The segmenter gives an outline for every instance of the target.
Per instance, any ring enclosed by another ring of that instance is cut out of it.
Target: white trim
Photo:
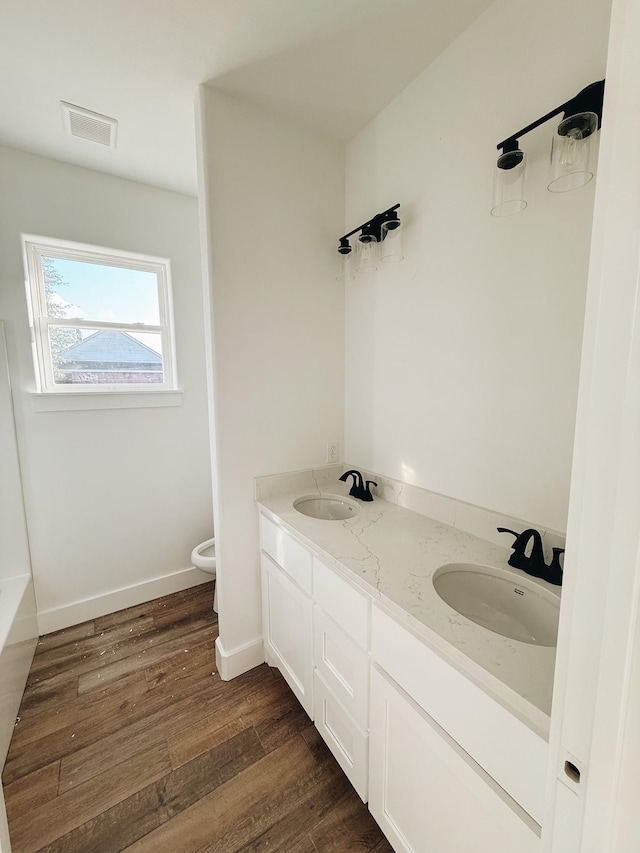
[[[5,803],[1,785],[0,787],[0,853],[11,853],[11,847],[7,817],[6,812]]]
[[[640,343],[640,149],[628,142],[640,135],[640,56],[637,47],[640,36],[640,7],[636,0],[613,0],[598,180],[596,192],[567,537],[567,546],[550,739],[549,804],[544,824],[542,851],[556,853],[635,853],[640,847],[640,825],[637,820],[638,768],[640,761],[638,718],[640,690],[640,647],[637,622],[640,591]],[[580,781],[571,785],[564,770],[567,759],[581,769]]]
[[[220,635],[216,640],[216,665],[221,679],[225,681],[231,680],[264,663],[265,658],[262,638],[231,651],[224,650]]]
[[[201,260],[205,358],[211,477],[213,489],[213,529],[216,533],[217,543],[217,556],[215,596],[217,601],[214,606],[219,615],[219,635],[224,638],[226,631],[226,623],[225,596],[223,574],[221,570],[219,525],[220,511],[218,460],[221,456],[218,444],[219,436],[215,397],[217,382],[214,340],[212,270],[209,197],[210,191],[208,150],[210,146],[206,134],[206,123],[204,97],[205,88],[202,84],[198,90],[195,107],[199,226]],[[233,619],[233,614],[229,613],[229,620]]]
[[[170,263],[169,258],[138,253],[125,250],[71,241],[24,233],[20,236],[24,242],[29,242],[44,246],[55,250],[57,256],[72,259],[76,259],[76,251],[87,255],[87,262],[92,262],[91,254],[95,263],[104,263],[105,258],[112,258],[109,262],[113,265],[128,268],[134,268],[137,262],[139,269],[146,269],[145,263],[162,265]]]
[[[40,635],[65,628],[127,608],[148,602],[154,599],[190,588],[209,581],[199,570],[191,567],[173,573],[134,585],[60,607],[38,612],[38,626]]]
[[[43,392],[31,394],[32,404],[34,411],[41,412],[125,408],[162,407],[174,407],[183,405],[183,394],[182,390],[146,391],[87,391],[81,394],[75,393],[51,393]]]

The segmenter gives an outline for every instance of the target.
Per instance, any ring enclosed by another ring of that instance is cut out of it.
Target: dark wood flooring
[[[223,682],[216,673],[214,646],[218,625],[212,608],[213,584],[207,584],[40,638],[2,778],[14,853],[232,853],[236,851],[285,851],[289,853],[337,853],[341,851],[392,853],[389,845],[363,803],[358,798],[279,673],[263,665],[230,682]]]

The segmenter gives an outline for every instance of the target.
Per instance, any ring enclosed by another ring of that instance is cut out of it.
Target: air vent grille
[[[115,147],[116,143],[117,120],[101,114],[65,102],[61,102],[61,104],[66,132],[72,136],[94,142],[111,147]]]

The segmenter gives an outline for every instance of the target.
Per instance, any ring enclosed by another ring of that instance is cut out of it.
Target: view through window
[[[25,238],[27,281],[35,345],[34,351],[40,390],[125,390],[131,387],[173,388],[174,373],[171,319],[169,262],[165,260],[53,241]]]

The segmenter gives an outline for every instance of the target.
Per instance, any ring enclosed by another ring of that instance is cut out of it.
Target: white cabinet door
[[[402,626],[378,607],[374,605],[372,621],[372,658],[387,675],[397,684],[477,762],[541,826],[543,818],[548,756],[548,743]]]
[[[306,712],[313,719],[312,601],[266,554],[261,555],[263,594],[263,628],[266,657],[268,662],[277,666]]]
[[[371,682],[369,808],[396,851],[406,853],[537,853],[541,842],[533,829],[533,821],[425,714],[373,667]]]

